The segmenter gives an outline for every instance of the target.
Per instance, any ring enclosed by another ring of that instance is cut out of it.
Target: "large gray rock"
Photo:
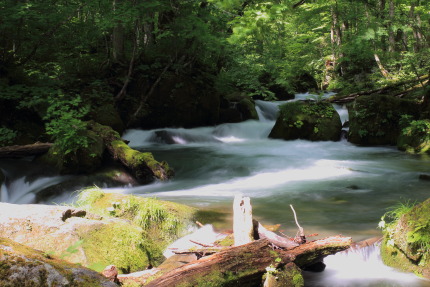
[[[0,236],[67,260],[73,263],[78,263],[90,268],[101,269],[110,264],[116,265],[121,271],[126,272],[132,270],[137,271],[145,268],[150,264],[148,256],[142,229],[126,220],[111,218],[104,219],[99,216],[88,214],[86,211],[65,206],[36,205],[28,204],[23,205],[0,203]]]
[[[44,286],[93,286],[114,287],[119,285],[109,281],[99,273],[76,264],[72,264],[60,259],[54,258],[45,253],[20,244],[8,239],[0,237],[0,286],[6,287],[27,286],[41,287]]]

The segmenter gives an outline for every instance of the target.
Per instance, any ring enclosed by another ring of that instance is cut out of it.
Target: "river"
[[[269,102],[256,101],[260,120],[191,129],[173,128],[158,130],[128,130],[123,136],[131,147],[143,151],[151,151],[157,160],[165,160],[175,169],[175,177],[171,181],[143,186],[115,188],[107,188],[106,192],[118,192],[148,196],[179,202],[205,209],[213,209],[230,213],[234,195],[242,194],[251,198],[254,216],[264,224],[280,224],[284,233],[293,236],[297,231],[290,205],[296,210],[299,222],[307,234],[317,233],[317,238],[340,234],[353,237],[354,242],[381,235],[377,225],[382,215],[392,207],[400,203],[422,201],[430,197],[429,188],[430,182],[419,180],[419,175],[430,171],[430,159],[425,156],[407,154],[389,146],[377,147],[359,147],[344,140],[336,142],[313,142],[302,140],[288,141],[269,139],[268,135],[275,122],[277,107],[281,102]],[[408,274],[399,273],[381,264],[377,251],[368,248],[354,254],[340,254],[326,258],[327,270],[319,274],[305,274],[307,286],[430,286],[429,282]],[[63,177],[47,176],[27,181],[22,176],[2,187],[2,201],[25,203],[35,197],[33,193],[47,185],[63,180]],[[50,202],[73,202],[74,190],[68,190]],[[335,106],[344,122],[348,116],[345,107]],[[24,192],[18,180],[29,190]],[[2,169],[7,171],[8,165],[3,162]],[[378,276],[370,275],[371,270],[378,272]],[[296,98],[305,98],[308,94],[301,94]],[[14,192],[21,195],[14,197]]]

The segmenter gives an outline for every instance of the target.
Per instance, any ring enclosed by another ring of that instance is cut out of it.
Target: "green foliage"
[[[89,108],[80,106],[81,102],[80,97],[76,95],[74,98],[68,98],[59,92],[58,97],[49,99],[49,106],[47,110],[45,118],[48,122],[46,126],[46,131],[48,135],[51,135],[55,142],[54,142],[62,154],[66,155],[70,153],[76,153],[77,149],[89,147],[89,139],[85,136],[84,132],[86,129],[86,123],[81,120],[88,112]]]
[[[418,257],[416,264],[426,267],[430,259],[429,255],[430,249],[430,224],[428,220],[428,213],[429,209],[427,201],[420,205],[413,202],[408,201],[404,203],[400,203],[392,208],[386,213],[382,217],[378,227],[382,229],[388,246],[395,247],[395,238],[403,237],[410,250]],[[400,228],[399,225],[403,225]]]
[[[0,146],[4,146],[9,145],[13,143],[15,138],[17,134],[17,132],[5,127],[0,127]]]
[[[400,202],[394,206],[390,208],[389,209],[382,217],[380,223],[379,221],[378,227],[384,230],[387,230],[395,225],[400,218],[402,216],[412,210],[412,209],[416,204],[416,202],[407,201],[405,202]]]
[[[407,127],[403,128],[402,133],[409,136],[413,135],[417,135],[424,136],[426,140],[430,140],[430,122],[427,120],[412,120]]]

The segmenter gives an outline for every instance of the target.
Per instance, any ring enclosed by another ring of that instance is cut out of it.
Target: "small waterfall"
[[[372,245],[360,248],[350,249],[327,257],[323,260],[326,265],[326,269],[322,273],[305,272],[305,286],[314,287],[352,287],[389,286],[397,287],[410,286],[419,287],[430,286],[430,282],[420,278],[411,273],[404,273],[396,270],[383,264],[380,254],[380,242]]]
[[[13,180],[6,180],[1,187],[0,201],[5,202],[21,204],[35,203],[37,194],[42,190],[54,185],[62,182],[67,177],[63,176],[41,177],[31,181],[27,179],[28,178],[24,176]]]
[[[256,108],[260,121],[274,121],[277,119],[279,112],[279,105],[286,102],[287,101],[281,102],[278,101],[274,102],[270,102],[259,100],[255,100]]]

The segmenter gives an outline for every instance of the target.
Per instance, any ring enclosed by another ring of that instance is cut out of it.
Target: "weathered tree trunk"
[[[381,73],[385,78],[389,78],[389,74],[387,70],[384,67],[381,61],[380,60],[379,56],[375,53],[374,52],[374,57],[379,69]]]
[[[289,250],[278,250],[271,247],[269,241],[265,239],[259,240],[246,244],[229,248],[218,253],[200,259],[173,270],[165,274],[146,285],[150,287],[177,286],[183,284],[186,286],[197,286],[201,283],[223,283],[223,286],[260,286],[262,276],[266,271],[266,267],[272,266],[277,269],[291,262],[302,268],[320,261],[323,257],[348,249],[351,244],[351,238],[338,236],[310,242],[301,245]]]
[[[388,28],[389,46],[389,52],[395,52],[395,37],[393,29],[394,29],[393,24],[394,23],[395,9],[394,1],[392,0],[390,0],[389,3],[389,21]]]
[[[113,158],[122,163],[125,167],[129,169],[137,180],[143,183],[148,183],[154,181],[155,179],[162,180],[167,180],[173,176],[173,170],[169,168],[168,164],[165,162],[161,162],[156,161],[151,153],[147,152],[140,152],[129,147],[120,137],[118,133],[109,127],[101,125],[95,122],[89,122],[89,128],[98,134],[102,138],[107,149]]]
[[[250,203],[250,197],[242,197],[241,195],[237,195],[234,199],[233,208],[234,214],[233,221],[234,245],[236,246],[241,245],[252,242],[254,239],[254,232],[252,214],[252,207]]]
[[[112,57],[114,62],[119,63],[117,62],[121,62],[125,59],[124,40],[124,27],[122,21],[118,20],[116,23],[115,27],[113,28],[112,35]],[[113,3],[113,10],[116,11],[122,0],[114,0]]]
[[[0,150],[0,158],[11,158],[22,157],[38,155],[45,153],[46,153],[53,144],[51,143],[41,143],[37,142],[37,143],[26,145],[20,145],[1,147]]]

